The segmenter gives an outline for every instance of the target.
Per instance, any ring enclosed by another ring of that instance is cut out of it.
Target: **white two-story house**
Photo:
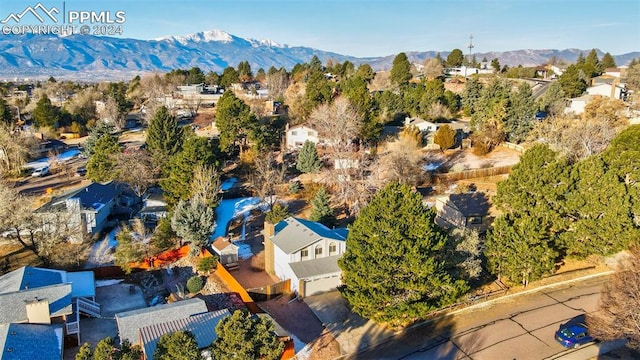
[[[299,297],[303,297],[336,289],[341,283],[341,270],[338,265],[338,259],[342,257],[346,249],[347,229],[330,229],[321,223],[290,217],[274,225],[265,222],[265,270],[283,280],[291,279],[291,291],[297,293]]]
[[[308,126],[304,125],[289,127],[286,131],[286,145],[288,149],[293,149],[302,147],[306,141],[310,141],[318,145],[324,145],[325,141],[320,138],[318,131]]]

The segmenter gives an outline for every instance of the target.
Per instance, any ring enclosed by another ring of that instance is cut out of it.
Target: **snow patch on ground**
[[[251,249],[251,246],[241,241],[237,241],[239,242],[234,242],[234,245],[238,246],[238,257],[241,259],[246,260],[252,257],[253,253]]]
[[[431,162],[433,163],[429,163],[423,166],[423,170],[426,171],[434,171],[438,169],[438,168],[443,164],[439,162]]]
[[[231,178],[226,180],[221,184],[221,190],[224,191],[231,189],[233,186],[237,181],[238,180],[234,177]]]
[[[114,260],[113,254],[113,250],[117,245],[116,235],[121,230],[118,226],[109,232],[103,239],[97,242],[92,245],[88,259],[85,265],[85,268],[94,268],[96,267],[112,265]]]
[[[242,217],[247,217],[251,210],[258,208],[264,208],[266,204],[261,204],[259,198],[255,197],[242,197],[244,198],[227,199],[222,200],[216,209],[216,226],[210,239],[213,241],[219,237],[227,235],[227,228],[228,224],[232,219]]]
[[[308,344],[303,342],[298,338],[294,335],[290,333],[289,335],[291,336],[294,342],[294,350],[296,354],[295,360],[306,360],[310,357],[312,349],[312,348],[311,344]]]

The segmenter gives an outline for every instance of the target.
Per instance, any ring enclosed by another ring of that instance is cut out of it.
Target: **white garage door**
[[[332,277],[328,277],[310,280],[302,280],[300,285],[301,291],[303,297],[309,296],[325,292],[335,290],[341,283],[339,274]]]

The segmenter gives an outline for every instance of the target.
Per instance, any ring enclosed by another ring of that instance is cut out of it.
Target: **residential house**
[[[627,91],[626,84],[618,82],[620,81],[616,79],[610,84],[604,83],[589,87],[586,91],[588,95],[598,95],[611,98],[612,99],[626,100],[627,96]]]
[[[115,205],[116,206],[120,196],[124,190],[123,184],[113,182],[104,184],[93,183],[81,189],[70,192],[61,196],[55,197],[36,211],[42,220],[43,226],[60,226],[53,221],[55,216],[61,212],[67,212],[69,217],[67,226],[81,226],[82,233],[92,237],[99,233],[103,228]],[[82,238],[72,240],[80,242]]]
[[[575,115],[579,115],[583,113],[586,106],[593,98],[595,96],[586,94],[588,95],[583,95],[579,97],[570,99],[568,104],[564,111],[566,113],[574,113]]]
[[[628,66],[621,66],[617,68],[606,68],[604,72],[604,75],[613,76],[611,77],[620,78],[625,78],[628,70]]]
[[[166,217],[168,212],[168,204],[164,199],[163,195],[161,191],[149,191],[144,197],[141,210],[138,213],[136,217],[143,219],[143,221],[151,227],[155,227],[158,221],[162,218]]]
[[[154,360],[153,356],[160,338],[164,335],[179,331],[190,331],[194,336],[200,350],[209,347],[217,338],[216,327],[220,321],[230,315],[229,309],[218,310],[218,311],[202,313],[173,320],[159,322],[155,324],[139,327],[139,337],[144,356],[146,360]]]
[[[419,118],[413,117],[415,118],[405,117],[404,127],[414,126],[424,133],[435,133],[440,126],[440,124],[434,123]]]
[[[225,265],[236,263],[238,262],[238,253],[239,247],[231,242],[228,238],[224,237],[218,237],[211,245],[214,252],[218,255],[220,264]]]
[[[58,325],[61,330],[56,328],[44,329],[36,329],[20,328],[26,333],[43,333],[50,334],[59,332],[63,335],[76,335],[80,343],[79,313],[96,317],[100,316],[100,305],[95,302],[95,284],[94,275],[92,271],[70,272],[26,266],[15,270],[0,277],[0,325],[11,325],[16,323]],[[60,358],[58,353],[48,354],[36,358]],[[26,355],[20,358],[31,358]]]
[[[553,75],[552,78],[556,78],[562,75],[566,69],[565,67],[560,67],[555,65],[551,65],[550,68],[553,73],[554,77]]]
[[[64,340],[64,332],[61,324],[36,324],[10,323],[8,324],[0,324],[0,360],[22,360],[27,359],[50,360],[63,360]]]
[[[203,93],[205,89],[205,85],[203,84],[192,84],[194,85],[177,86],[178,94],[188,97],[201,94]]]
[[[485,62],[480,64],[480,68],[476,67],[472,67],[462,66],[450,68],[445,68],[444,72],[446,76],[461,76],[465,77],[470,76],[474,74],[493,74],[494,70],[491,66],[489,62]]]
[[[324,140],[319,137],[318,131],[308,126],[304,125],[300,125],[286,129],[286,145],[288,149],[292,149],[299,148],[307,141],[311,141],[317,145],[323,145],[325,144]]]
[[[127,339],[133,344],[137,344],[142,345],[140,330],[145,327],[161,324],[187,318],[191,316],[209,312],[203,299],[195,298],[186,300],[140,309],[119,313],[115,315],[119,336],[121,342]]]
[[[341,283],[341,270],[338,265],[338,259],[342,257],[346,249],[345,245],[347,234],[346,229],[330,229],[321,223],[290,217],[274,225],[266,222],[264,231],[265,241],[265,270],[283,280],[291,279],[291,291],[297,293],[299,297],[303,297],[336,289]]]
[[[440,227],[449,228],[472,229],[482,233],[487,230],[491,220],[488,216],[490,207],[487,196],[481,192],[469,192],[471,193],[453,194],[442,196],[436,198],[435,206],[437,213],[435,221]]]

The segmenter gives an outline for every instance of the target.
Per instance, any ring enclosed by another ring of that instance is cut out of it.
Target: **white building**
[[[320,139],[318,132],[314,129],[305,125],[301,125],[286,129],[286,145],[288,149],[292,149],[299,148],[307,141],[311,141],[317,145],[323,145],[325,144],[324,140]]]

